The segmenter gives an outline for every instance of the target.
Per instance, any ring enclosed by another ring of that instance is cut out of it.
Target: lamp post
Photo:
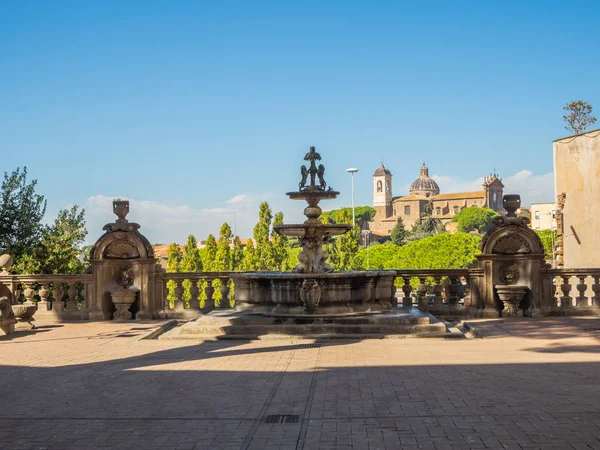
[[[348,167],[347,172],[351,173],[352,177],[352,226],[356,225],[355,224],[355,211],[354,190],[354,174],[359,171],[358,170],[357,168],[349,168]]]

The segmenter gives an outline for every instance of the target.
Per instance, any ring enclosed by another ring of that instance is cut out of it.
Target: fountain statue
[[[322,211],[319,205],[321,200],[335,199],[340,193],[328,187],[324,177],[325,169],[324,164],[317,164],[321,159],[321,155],[312,146],[303,158],[308,164],[301,166],[301,178],[297,191],[287,193],[289,198],[295,200],[304,200],[308,203],[303,212],[307,219],[301,224],[283,224],[274,226],[274,231],[282,236],[297,237],[302,250],[298,256],[298,263],[292,273],[264,272],[231,274],[235,284],[237,309],[279,316],[307,315],[312,316],[353,314],[389,310],[394,304],[393,285],[395,271],[356,271],[335,273],[327,261],[329,256],[324,247],[326,237],[341,235],[349,231],[353,225],[347,224],[325,224],[319,219]]]

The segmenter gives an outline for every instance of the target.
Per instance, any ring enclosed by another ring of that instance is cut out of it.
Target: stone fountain
[[[274,231],[283,236],[297,237],[302,250],[297,258],[299,262],[292,272],[243,272],[231,274],[235,289],[236,306],[234,311],[214,311],[167,333],[162,338],[168,339],[216,337],[220,339],[254,339],[260,336],[275,337],[282,335],[304,337],[380,337],[391,334],[445,333],[445,326],[432,317],[413,308],[396,308],[394,281],[397,272],[383,270],[336,272],[327,264],[328,254],[324,247],[326,238],[347,233],[352,227],[348,224],[323,224],[320,219],[322,211],[319,205],[321,200],[336,198],[340,193],[327,186],[324,178],[325,167],[318,163],[322,158],[312,146],[303,159],[309,163],[301,166],[301,180],[296,191],[286,193],[292,200],[303,200],[308,202],[303,214],[308,218],[301,224],[286,224],[274,226]]]
[[[130,310],[131,305],[135,302],[140,289],[133,286],[134,282],[133,268],[124,266],[119,269],[119,275],[116,282],[119,286],[118,288],[109,291],[112,303],[115,305],[116,310],[114,314],[114,320],[121,321],[132,320],[133,316]]]

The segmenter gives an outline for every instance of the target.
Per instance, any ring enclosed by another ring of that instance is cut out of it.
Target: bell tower
[[[374,199],[373,206],[376,211],[376,219],[384,219],[392,216],[392,174],[381,162],[381,166],[373,173],[374,187]]]

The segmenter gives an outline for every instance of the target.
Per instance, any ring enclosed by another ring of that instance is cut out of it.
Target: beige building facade
[[[532,203],[530,209],[531,228],[535,230],[556,230],[557,227],[556,222],[556,213],[557,207],[556,203]]]
[[[408,195],[394,197],[392,190],[392,174],[383,164],[373,173],[374,189],[374,201],[375,217],[369,224],[370,231],[374,234],[382,236],[390,235],[399,217],[403,219],[404,225],[409,229],[415,223],[429,214],[430,203],[432,208],[431,215],[445,224],[449,223],[455,214],[466,207],[486,207],[498,211],[502,211],[503,184],[501,179],[495,173],[485,177],[481,191],[450,193],[441,193],[437,182],[429,176],[429,170],[424,162],[419,171],[419,176],[411,185]]]
[[[557,220],[558,236],[556,249],[557,255],[557,264],[567,268],[600,267],[600,130],[594,130],[579,135],[562,138],[553,142],[555,185],[557,200]]]

